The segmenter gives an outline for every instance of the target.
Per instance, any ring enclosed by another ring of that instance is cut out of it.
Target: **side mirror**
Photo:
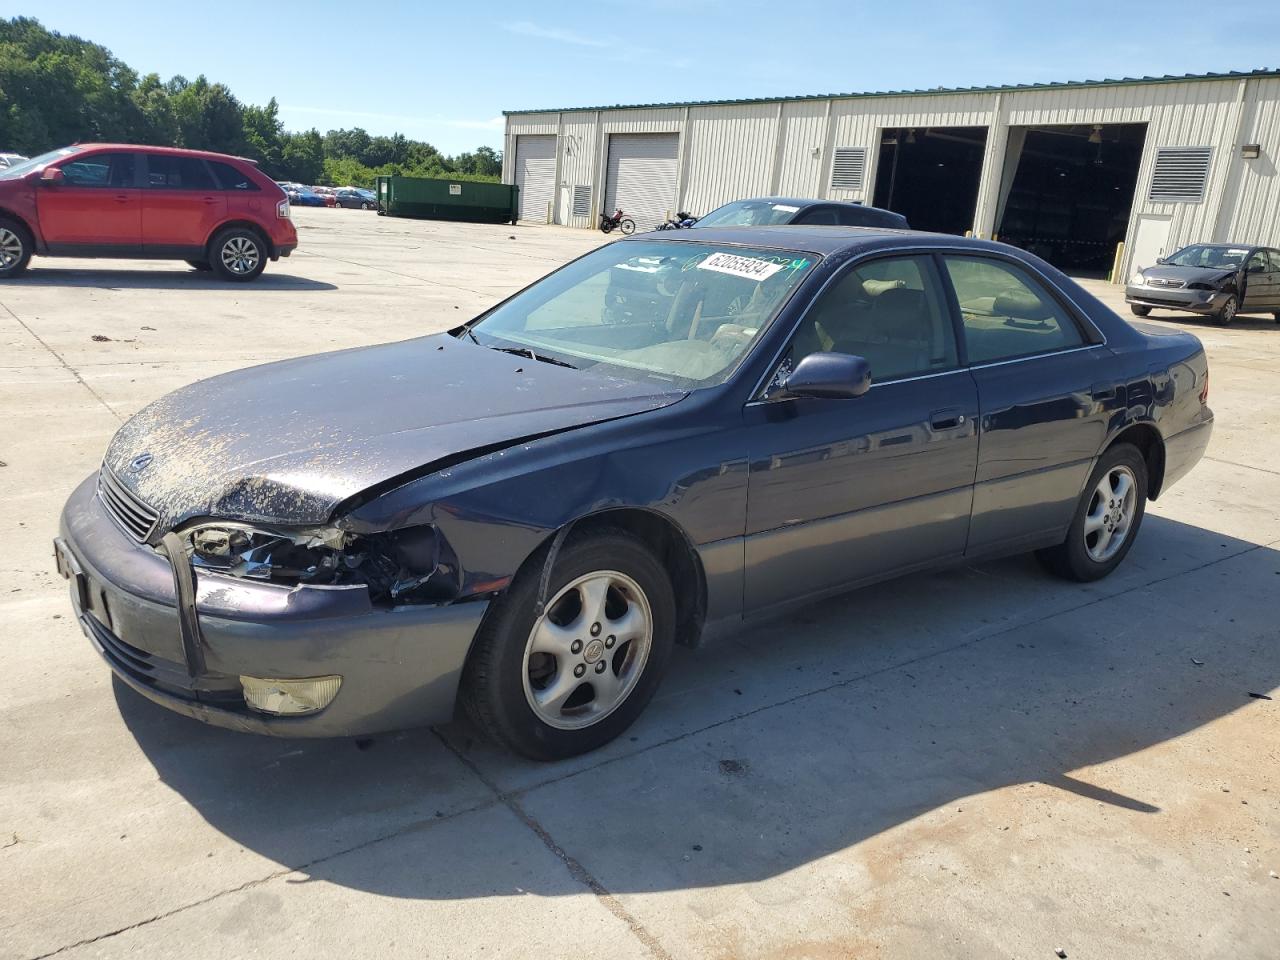
[[[790,396],[821,398],[856,398],[866,393],[871,385],[871,370],[868,361],[864,357],[832,352],[818,352],[804,357],[781,386]]]
[[[65,178],[62,170],[55,166],[45,167],[40,176],[40,181],[47,185],[59,185],[63,183]]]
[[[1162,257],[1158,257],[1156,260],[1156,264],[1159,265],[1166,263],[1166,258]]]

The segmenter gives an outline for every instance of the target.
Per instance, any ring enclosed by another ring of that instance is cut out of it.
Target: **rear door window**
[[[65,184],[78,187],[119,188],[130,188],[135,186],[135,172],[136,156],[130,152],[100,153],[78,158],[61,164]]]
[[[197,157],[151,154],[147,156],[148,164],[147,186],[152,189],[185,190],[197,190],[210,191],[218,188],[203,159]]]
[[[1075,321],[1041,283],[1020,267],[1003,261],[946,254],[943,259],[961,311],[969,363],[980,364],[1050,353],[1084,345],[1084,339]]]
[[[245,173],[224,162],[211,160],[207,162],[215,177],[220,188],[224,190],[245,191],[256,191],[260,189],[256,183]]]
[[[835,211],[829,207],[821,207],[802,212],[793,222],[798,225],[836,225],[838,221]]]

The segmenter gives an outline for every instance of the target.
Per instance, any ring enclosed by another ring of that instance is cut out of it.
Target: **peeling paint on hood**
[[[550,365],[506,354],[442,334],[413,340],[299,358],[236,371],[192,384],[155,401],[119,428],[103,459],[121,482],[159,512],[161,533],[192,517],[209,516],[292,524],[325,523],[336,505],[374,485],[474,450],[661,408],[686,396],[651,384]]]

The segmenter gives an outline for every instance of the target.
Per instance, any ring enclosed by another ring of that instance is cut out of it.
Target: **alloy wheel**
[[[634,690],[643,673],[653,642],[653,615],[647,596],[634,579],[616,571],[596,571],[575,579],[555,594],[535,623],[526,645],[522,668],[522,681],[528,705],[545,724],[561,729],[579,729],[593,725],[617,709]]]
[[[0,270],[9,269],[21,260],[24,252],[22,238],[14,231],[5,227],[0,227]]]
[[[1123,465],[1117,465],[1109,470],[1099,481],[1092,495],[1083,525],[1086,553],[1095,563],[1106,563],[1121,549],[1131,531],[1137,507],[1136,479],[1131,469]]]
[[[251,273],[257,266],[261,255],[257,244],[250,238],[243,236],[233,236],[223,244],[221,252],[221,260],[223,265],[229,272],[239,275]]]

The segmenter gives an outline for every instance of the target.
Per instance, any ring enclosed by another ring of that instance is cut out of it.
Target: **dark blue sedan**
[[[962,238],[838,228],[703,229],[627,239],[598,248],[447,334],[267,364],[201,381],[156,401],[118,430],[99,469],[67,502],[55,551],[78,618],[94,646],[124,683],[169,708],[217,725],[284,736],[343,736],[448,720],[459,701],[496,738],[532,758],[562,758],[606,743],[636,719],[659,685],[675,645],[910,571],[1030,550],[1053,572],[1080,582],[1105,577],[1121,563],[1137,536],[1147,504],[1193,468],[1211,433],[1206,354],[1193,335],[1134,328],[1051,266],[1015,248]]]

